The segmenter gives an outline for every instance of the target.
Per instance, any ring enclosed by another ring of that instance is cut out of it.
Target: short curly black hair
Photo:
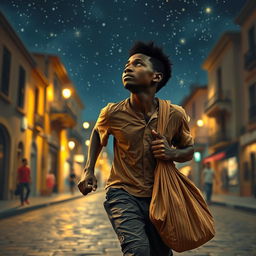
[[[150,41],[147,43],[140,41],[136,41],[132,47],[129,51],[129,57],[130,57],[135,54],[140,53],[149,56],[153,66],[153,70],[163,73],[163,79],[158,84],[156,92],[158,92],[161,88],[165,86],[168,81],[171,77],[172,73],[172,64],[168,56],[163,52],[163,49],[155,45],[154,41]]]

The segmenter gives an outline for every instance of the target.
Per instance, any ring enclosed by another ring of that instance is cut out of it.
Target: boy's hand
[[[78,187],[80,191],[83,195],[86,195],[92,191],[96,191],[97,187],[97,180],[93,172],[86,170],[85,170],[78,184]]]
[[[162,160],[174,160],[176,157],[176,153],[177,153],[176,149],[170,147],[168,142],[166,138],[158,133],[154,130],[152,130],[152,134],[155,139],[155,140],[152,141],[152,147],[151,147],[155,158]]]

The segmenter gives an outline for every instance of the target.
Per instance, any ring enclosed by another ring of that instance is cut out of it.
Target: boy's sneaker
[[[30,204],[28,200],[25,200],[25,203],[29,205]]]

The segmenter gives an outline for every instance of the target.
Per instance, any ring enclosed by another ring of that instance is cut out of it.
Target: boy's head
[[[27,165],[27,159],[26,158],[22,158],[22,163],[23,165]]]
[[[128,61],[125,66],[122,77],[124,87],[132,92],[138,92],[142,89],[147,87],[151,87],[156,86],[156,93],[167,83],[171,76],[171,68],[172,64],[161,48],[154,45],[154,42],[145,43],[138,40],[132,47],[129,52],[129,57]]]
[[[211,168],[211,162],[206,162],[206,166],[207,168]]]

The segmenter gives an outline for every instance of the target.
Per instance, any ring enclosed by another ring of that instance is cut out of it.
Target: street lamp
[[[83,128],[86,129],[88,129],[90,126],[89,122],[84,122],[83,124]]]
[[[71,90],[67,88],[66,88],[62,90],[62,94],[65,99],[66,99],[70,98],[71,94]]]
[[[197,125],[200,127],[202,127],[204,124],[203,120],[199,119],[198,121],[197,119]]]
[[[86,140],[85,143],[86,146],[89,146],[90,142],[90,140]]]
[[[70,150],[73,150],[75,147],[75,142],[71,140],[68,142],[68,146]]]

